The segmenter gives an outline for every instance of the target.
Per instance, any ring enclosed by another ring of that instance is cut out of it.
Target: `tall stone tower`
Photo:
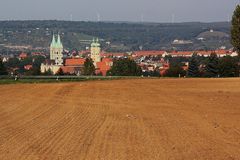
[[[63,65],[63,45],[62,45],[60,36],[58,33],[57,40],[56,42],[55,36],[53,33],[52,43],[51,41],[50,50],[50,60],[54,60],[56,65]]]
[[[97,37],[96,42],[94,38],[93,41],[91,44],[91,59],[93,60],[95,67],[96,65],[96,63],[101,61],[101,57],[100,54],[101,50],[100,45],[98,38]]]

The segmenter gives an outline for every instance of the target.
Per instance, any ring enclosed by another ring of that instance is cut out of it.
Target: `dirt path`
[[[97,159],[102,160],[153,160],[240,160],[240,79],[169,79],[153,80],[124,80],[53,84],[30,84],[0,85],[0,160],[93,160]]]

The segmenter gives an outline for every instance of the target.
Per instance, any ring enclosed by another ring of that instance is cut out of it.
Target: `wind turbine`
[[[97,22],[100,22],[101,18],[100,14],[97,12]]]

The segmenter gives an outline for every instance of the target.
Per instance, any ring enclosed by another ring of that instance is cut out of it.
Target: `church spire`
[[[54,47],[56,45],[56,41],[54,33],[53,32],[52,42],[51,43],[51,47]]]
[[[60,36],[58,32],[58,34],[57,43],[60,44],[61,42]]]
[[[61,40],[60,34],[58,32],[57,45],[59,47],[63,47]]]

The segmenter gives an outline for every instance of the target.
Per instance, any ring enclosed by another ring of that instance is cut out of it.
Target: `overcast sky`
[[[239,0],[0,0],[0,20],[54,20],[68,20],[72,19],[78,21],[97,21],[99,16],[100,21],[138,21],[161,22],[182,22],[199,21],[204,22],[221,21],[225,21],[229,20],[235,7]]]

